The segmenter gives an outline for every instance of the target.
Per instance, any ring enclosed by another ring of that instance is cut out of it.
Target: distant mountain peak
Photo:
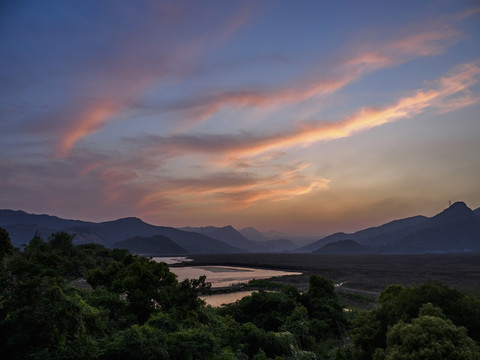
[[[261,242],[270,240],[264,234],[251,226],[250,226],[239,230],[240,233],[248,239],[252,241],[259,241]]]
[[[318,253],[358,253],[372,251],[368,246],[362,245],[355,241],[350,239],[346,239],[327,244],[313,252]]]
[[[466,203],[462,201],[459,201],[455,202],[446,209],[444,210],[451,210],[466,209],[471,210],[466,204]]]
[[[142,219],[135,217],[124,217],[126,218],[121,218],[116,220],[104,222],[105,223],[114,223],[121,224],[129,226],[147,225],[151,225],[142,220]]]
[[[434,222],[443,221],[451,221],[456,220],[462,218],[471,218],[477,215],[467,206],[465,202],[459,201],[454,203],[444,210],[430,219]]]
[[[129,222],[127,221],[136,222],[141,222],[143,223],[144,221],[137,217],[127,217],[118,219],[120,221]]]

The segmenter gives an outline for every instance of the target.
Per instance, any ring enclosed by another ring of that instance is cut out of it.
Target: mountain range
[[[184,227],[179,230],[198,233],[205,235],[209,237],[223,242],[231,246],[246,250],[252,252],[265,252],[267,249],[259,243],[255,241],[250,240],[235,229],[230,225],[222,227],[206,226],[208,227]]]
[[[440,213],[430,218],[422,216],[417,216],[396,220],[380,226],[366,229],[351,234],[341,233],[335,233],[308,245],[297,249],[298,252],[334,252],[332,244],[338,244],[346,240],[351,241],[337,246],[340,252],[359,252],[394,253],[433,253],[480,252],[480,208],[472,210],[463,202],[456,202]]]
[[[177,254],[171,242],[178,246],[179,253],[233,253],[242,252],[242,250],[199,233],[183,231],[175,228],[151,225],[133,217],[98,223],[64,219],[54,216],[29,214],[22,211],[0,210],[0,226],[7,230],[14,246],[18,246],[28,243],[37,232],[46,240],[50,234],[60,231],[75,234],[74,240],[75,244],[89,243],[93,242],[102,244],[108,247],[129,247],[134,238],[146,238],[157,237],[142,251],[136,246],[134,252],[152,254]],[[146,251],[152,249],[152,243],[155,243],[155,251]],[[163,237],[164,241],[159,241],[158,235]],[[122,242],[131,238],[130,242]]]
[[[263,247],[263,249],[269,252],[276,252],[291,251],[299,247],[298,246],[297,243],[289,239],[284,238],[283,239],[284,235],[280,233],[272,232],[263,233],[259,231],[252,227],[248,227],[240,230],[239,231],[243,236],[252,241],[255,241]]]
[[[0,210],[0,226],[7,230],[15,246],[27,244],[37,232],[46,240],[50,234],[60,231],[75,234],[74,242],[78,244],[95,242],[110,247],[126,248],[135,253],[159,255],[206,253],[277,252],[287,251],[329,253],[438,253],[461,252],[480,252],[480,208],[472,210],[463,202],[456,202],[440,213],[432,217],[416,216],[395,220],[377,227],[372,227],[352,233],[335,233],[300,248],[290,239],[271,239],[273,232],[263,233],[251,227],[245,228],[238,231],[231,226],[217,227],[212,226],[175,228],[148,224],[137,218],[131,217],[99,223],[76,220],[63,219],[55,216],[29,214],[23,211],[7,210]]]

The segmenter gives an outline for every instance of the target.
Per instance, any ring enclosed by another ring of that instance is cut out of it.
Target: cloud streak
[[[279,158],[291,147],[304,147],[320,141],[327,141],[347,137],[389,123],[418,115],[430,108],[443,113],[471,105],[474,101],[469,88],[476,84],[480,75],[480,69],[476,62],[458,66],[445,76],[431,83],[429,88],[417,90],[389,105],[379,108],[366,107],[336,122],[317,121],[300,123],[298,127],[282,133],[261,136],[250,133],[223,135],[179,135],[168,137],[150,136],[128,140],[131,153],[128,158],[114,162],[109,161],[108,165],[95,162],[86,165],[82,172],[95,171],[103,182],[105,194],[113,202],[123,195],[120,190],[139,181],[138,173],[142,173],[148,184],[136,185],[142,187],[144,195],[137,205],[140,210],[156,212],[155,208],[168,209],[180,206],[198,206],[209,203],[215,203],[229,209],[242,209],[259,202],[271,202],[282,201],[329,188],[329,180],[321,176],[306,173],[309,166],[301,163],[289,168],[273,164],[283,163]],[[155,175],[160,166],[175,157],[189,158],[192,163],[204,164],[204,169],[200,168],[198,177],[166,177]],[[215,167],[226,167],[229,171],[214,172]],[[221,153],[221,162],[215,159]],[[161,188],[159,191],[146,190]]]
[[[230,107],[241,108],[272,107],[283,107],[289,104],[296,104],[315,97],[332,93],[349,85],[365,75],[383,68],[394,66],[419,57],[438,55],[460,38],[452,23],[475,12],[470,12],[461,16],[446,18],[433,22],[433,28],[398,37],[382,44],[360,44],[354,53],[337,63],[327,71],[328,76],[315,76],[316,71],[325,72],[325,64],[319,67],[305,79],[277,89],[255,90],[230,90],[219,92],[207,92],[197,97],[183,100],[163,106],[160,111],[177,112],[187,119],[181,128],[185,129],[185,123],[192,125],[208,118],[224,108]],[[56,149],[57,156],[67,156],[78,141],[102,129],[118,115],[131,107],[132,100],[139,97],[152,83],[170,74],[173,68],[183,63],[181,72],[188,73],[193,64],[188,65],[184,63],[186,58],[198,58],[204,51],[208,38],[200,34],[179,47],[171,49],[169,58],[158,59],[155,66],[148,64],[138,67],[133,65],[138,62],[124,55],[112,64],[115,74],[121,73],[124,78],[123,84],[127,84],[124,89],[116,80],[104,85],[103,93],[112,95],[102,96],[96,101],[80,110],[80,115],[60,119],[65,124]],[[229,38],[252,18],[254,12],[250,9],[244,8],[236,12],[221,25],[223,29],[211,42],[219,46],[227,42]],[[126,42],[133,46],[135,57],[148,58],[152,55],[144,50],[152,51],[150,46],[140,48],[135,34]],[[155,30],[155,25],[148,24],[143,27],[151,27],[150,31]]]
[[[62,157],[68,155],[78,141],[88,135],[100,130],[110,118],[116,115],[120,110],[120,105],[113,101],[106,101],[95,105],[88,109],[84,109],[84,113],[75,120],[68,122],[67,128],[60,141],[57,147],[56,155]]]
[[[188,123],[193,124],[208,118],[224,108],[229,107],[243,108],[254,107],[272,107],[298,103],[319,96],[323,96],[339,90],[356,81],[363,76],[387,67],[398,65],[416,58],[437,55],[445,51],[447,47],[456,42],[460,36],[459,32],[452,26],[453,18],[444,18],[430,24],[431,28],[421,30],[379,43],[365,43],[353,46],[356,50],[351,54],[336,60],[334,65],[318,64],[316,71],[312,71],[306,79],[297,81],[288,85],[280,86],[280,89],[260,90],[251,89],[245,90],[214,92],[205,95],[205,90],[201,94],[194,98],[187,99],[161,107],[160,111],[177,111],[184,112]],[[331,74],[318,76],[316,72]]]
[[[157,7],[152,3],[152,13],[148,15],[140,26],[130,33],[119,36],[115,34],[100,52],[100,54],[93,53],[83,69],[74,69],[84,75],[77,78],[69,86],[76,94],[75,103],[70,106],[57,103],[57,113],[50,115],[48,121],[54,124],[56,136],[60,138],[56,145],[56,155],[62,157],[69,155],[78,141],[101,130],[120,115],[132,109],[132,104],[153,86],[158,86],[163,82],[184,81],[211,51],[223,45],[254,16],[254,10],[240,6],[226,14],[224,18],[214,20],[199,32],[181,38],[176,42],[171,42],[170,35],[193,21],[197,15],[195,8],[191,9],[192,5],[179,3]],[[211,14],[202,9],[203,21],[208,20]],[[87,101],[78,100],[86,96],[94,99]],[[168,18],[168,14],[174,14],[173,20]],[[62,106],[71,112],[59,110]]]
[[[292,167],[279,169],[273,174],[264,177],[247,173],[220,173],[192,178],[180,178],[159,180],[162,190],[148,194],[139,202],[139,207],[145,209],[157,209],[157,203],[181,206],[216,203],[229,210],[246,208],[260,201],[274,202],[288,200],[320,190],[328,190],[329,180],[319,176],[306,174],[305,170],[311,165],[302,163]]]
[[[354,114],[339,121],[331,122],[317,121],[300,123],[297,128],[282,133],[260,136],[249,133],[243,133],[235,135],[206,135],[202,136],[186,135],[178,135],[166,138],[165,137],[151,136],[139,140],[157,148],[156,151],[171,156],[180,156],[190,153],[203,153],[210,154],[221,153],[236,157],[254,156],[265,152],[282,150],[296,146],[307,146],[316,142],[344,138],[365,130],[402,119],[406,119],[418,114],[431,107],[440,109],[444,112],[448,110],[470,105],[474,101],[468,101],[468,97],[463,101],[458,100],[451,102],[450,107],[446,106],[451,96],[462,95],[468,96],[468,89],[479,81],[480,68],[474,63],[459,66],[444,77],[435,82],[430,89],[421,89],[414,92],[414,94],[400,99],[394,104],[380,108],[373,108],[365,107]]]

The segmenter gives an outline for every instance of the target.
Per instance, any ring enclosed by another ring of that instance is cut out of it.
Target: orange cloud
[[[96,60],[103,63],[104,70],[94,80],[93,88],[99,92],[97,103],[93,106],[85,105],[79,116],[72,116],[61,121],[68,123],[55,152],[57,156],[67,156],[79,140],[102,129],[112,118],[131,106],[130,102],[141,95],[154,83],[159,81],[166,75],[170,75],[184,77],[192,71],[201,57],[210,51],[212,47],[217,47],[222,45],[253,17],[254,13],[252,9],[242,6],[225,19],[220,25],[215,24],[201,33],[191,37],[186,41],[179,41],[171,45],[162,45],[162,40],[169,44],[175,26],[183,27],[185,22],[190,22],[192,17],[197,16],[190,4],[186,6],[179,4],[165,6],[153,3],[150,12],[141,26],[126,37],[124,33],[119,37],[113,39],[114,44],[108,44],[119,53],[109,54],[108,59],[100,58]],[[165,33],[165,38],[160,37],[153,42],[144,37],[146,33],[150,34]],[[166,31],[161,27],[166,25],[173,27]],[[174,19],[169,18],[169,14],[175,14]],[[88,72],[86,78],[91,78],[92,74]],[[98,71],[96,66],[91,73]],[[96,94],[87,94],[92,98]]]
[[[354,82],[364,75],[383,68],[400,64],[419,57],[432,56],[442,53],[450,45],[458,40],[460,34],[452,26],[452,21],[461,19],[446,17],[430,24],[430,29],[416,29],[415,34],[409,34],[378,44],[372,44],[364,43],[353,47],[357,49],[343,60],[337,62],[326,71],[324,65],[318,67],[321,73],[330,75],[318,77],[313,71],[305,80],[287,85],[278,90],[251,90],[214,93],[207,95],[203,94],[197,98],[184,101],[168,106],[166,110],[185,111],[189,113],[190,123],[195,123],[203,120],[213,115],[223,108],[229,106],[241,108],[254,107],[279,106],[300,102],[337,91]]]
[[[159,185],[163,190],[146,195],[139,203],[139,208],[154,208],[157,202],[163,203],[176,204],[180,206],[198,204],[216,203],[228,209],[236,209],[248,207],[259,201],[268,201],[273,202],[287,200],[319,190],[324,190],[328,189],[329,180],[318,176],[302,174],[310,166],[307,164],[300,164],[292,169],[283,169],[279,172],[262,178],[242,173],[219,176],[210,175],[205,178],[187,179],[176,179],[169,182],[164,182]]]
[[[382,44],[364,44],[357,46],[357,51],[345,60],[336,62],[334,67],[322,72],[331,75],[318,77],[312,72],[307,79],[298,81],[278,90],[267,90],[229,91],[200,97],[196,99],[191,99],[167,106],[163,110],[178,111],[186,111],[189,115],[189,123],[195,123],[211,116],[223,108],[231,106],[240,108],[278,106],[300,102],[337,91],[373,71],[405,62],[414,58],[439,54],[458,38],[458,32],[452,27],[452,23],[476,12],[471,11],[460,16],[443,18],[432,25],[432,29],[425,30],[391,40]],[[79,140],[102,129],[109,120],[129,106],[125,99],[137,96],[145,90],[151,82],[165,71],[169,71],[164,63],[160,72],[157,67],[130,68],[136,62],[127,56],[122,60],[113,60],[115,71],[124,74],[129,83],[129,90],[118,89],[118,84],[103,91],[115,95],[107,99],[99,100],[99,104],[84,110],[84,115],[69,119],[70,125],[57,147],[57,156],[68,155]],[[227,20],[222,26],[223,30],[213,39],[213,43],[222,44],[252,18],[252,9],[244,8]],[[184,58],[192,58],[192,52],[199,54],[205,51],[201,45],[208,42],[208,37],[200,36],[198,38],[171,51],[171,59],[174,64],[182,63]],[[135,44],[133,48],[140,52],[140,44]],[[139,39],[128,39],[133,43]]]
[[[57,147],[57,156],[63,156],[67,155],[78,141],[84,137],[97,131],[102,128],[109,119],[118,113],[120,109],[118,104],[112,101],[108,101],[97,104],[91,108],[85,110],[83,115],[70,121],[70,125]]]
[[[261,141],[257,140],[251,147],[247,142],[244,147],[238,147],[229,150],[237,156],[249,156],[272,150],[277,150],[299,145],[308,145],[315,142],[335,139],[350,136],[358,132],[401,119],[409,118],[423,111],[429,107],[441,107],[445,109],[444,102],[449,96],[461,93],[479,81],[476,79],[480,73],[480,68],[472,63],[458,67],[451,75],[439,79],[437,89],[418,90],[415,95],[401,99],[395,104],[382,109],[364,108],[354,115],[337,122],[328,123],[322,122],[306,123],[298,130],[264,139]],[[456,107],[471,105],[471,101],[455,103]]]
[[[281,133],[260,136],[248,133],[242,133],[235,135],[205,135],[201,136],[185,135],[177,135],[166,138],[154,136],[145,137],[141,139],[143,145],[153,149],[155,153],[160,153],[165,157],[175,157],[193,153],[198,154],[222,154],[222,159],[227,159],[230,163],[246,157],[257,156],[264,153],[274,151],[278,152],[294,146],[307,146],[314,142],[331,140],[350,136],[356,133],[387,123],[411,117],[424,111],[428,108],[438,108],[446,112],[445,104],[449,104],[452,97],[465,96],[469,88],[478,82],[480,67],[473,63],[459,66],[446,76],[432,83],[431,89],[414,91],[414,95],[402,98],[392,105],[381,108],[363,108],[353,115],[336,122],[317,121],[300,123],[298,127]],[[452,103],[450,107],[452,109],[472,104],[474,100]]]
[[[480,96],[474,96],[468,91],[464,96],[460,96],[444,102],[437,104],[438,113],[441,114],[447,113],[452,111],[466,107],[471,105],[480,103]]]

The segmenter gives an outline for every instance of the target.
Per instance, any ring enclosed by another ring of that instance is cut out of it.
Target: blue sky
[[[321,236],[334,231],[350,231],[417,214],[432,215],[446,207],[449,201],[463,200],[472,208],[480,207],[480,92],[480,8],[475,1],[301,1],[43,1],[3,2],[0,17],[0,207],[95,221],[134,215],[157,225],[178,226],[230,225]]]

